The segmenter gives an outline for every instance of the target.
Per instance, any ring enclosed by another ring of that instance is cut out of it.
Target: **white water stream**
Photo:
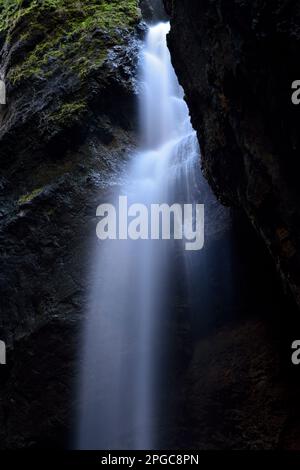
[[[162,349],[169,347],[163,326],[165,313],[168,309],[168,294],[170,287],[170,260],[184,247],[181,241],[119,240],[103,242],[95,259],[100,279],[92,292],[86,328],[80,399],[83,404],[80,415],[78,447],[82,449],[150,449],[156,447],[157,421],[160,375],[164,374],[164,365],[161,359]],[[141,59],[141,78],[143,91],[140,100],[140,117],[143,148],[133,159],[129,171],[128,183],[122,190],[122,195],[127,195],[129,203],[141,203],[147,205],[155,203],[194,203],[198,193],[199,177],[199,149],[196,135],[191,125],[188,110],[172,66],[166,40],[169,29],[167,22],[150,27]]]

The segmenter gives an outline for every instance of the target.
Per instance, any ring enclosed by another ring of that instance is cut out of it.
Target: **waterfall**
[[[172,240],[107,240],[101,242],[95,257],[97,280],[92,291],[85,333],[80,392],[79,449],[152,449],[158,447],[157,434],[162,383],[168,367],[168,326],[172,319],[172,263],[180,257],[187,270],[190,255],[184,252],[182,241]],[[166,39],[170,27],[168,23],[161,23],[149,28],[141,60],[141,77],[140,116],[142,149],[130,161],[127,181],[121,189],[121,194],[127,196],[129,204],[141,203],[147,206],[154,203],[181,204],[199,202],[201,181],[198,144],[195,132],[192,127],[182,91],[172,67]]]

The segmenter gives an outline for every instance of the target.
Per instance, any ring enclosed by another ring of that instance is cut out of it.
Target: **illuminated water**
[[[121,240],[101,242],[95,261],[99,279],[92,292],[86,328],[80,395],[81,405],[78,448],[85,449],[150,449],[156,447],[158,405],[160,397],[161,376],[165,374],[161,350],[168,347],[166,328],[162,328],[168,308],[170,284],[170,269],[171,261],[183,247],[182,243],[168,241]],[[140,119],[143,150],[134,157],[130,166],[128,182],[121,193],[128,196],[129,203],[189,203],[195,200],[199,183],[199,149],[195,133],[191,125],[188,110],[172,66],[166,40],[169,23],[161,23],[150,28],[141,60],[141,78]]]

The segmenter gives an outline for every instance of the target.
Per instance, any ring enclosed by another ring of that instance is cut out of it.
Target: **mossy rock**
[[[106,57],[108,50],[122,41],[122,33],[126,30],[130,31],[137,23],[140,17],[140,13],[137,0],[87,0],[83,1],[65,0],[0,0],[0,33],[6,34],[6,41],[12,41],[17,33],[25,53],[20,59],[9,71],[7,79],[15,85],[28,78],[48,79],[57,69],[62,67],[83,77],[87,76],[91,70],[101,66]]]
[[[30,194],[26,194],[20,197],[18,201],[18,204],[21,205],[27,204],[34,200],[36,197],[40,195],[43,190],[43,188],[38,188],[29,193]]]
[[[2,73],[6,82],[8,93],[8,108],[14,115],[12,120],[9,115],[7,121],[10,126],[16,120],[16,130],[20,129],[20,123],[31,122],[30,126],[39,129],[39,135],[46,141],[51,139],[62,131],[76,125],[89,111],[89,103],[94,100],[95,88],[105,88],[107,75],[105,64],[109,52],[116,46],[128,45],[128,38],[135,34],[136,27],[141,18],[137,0],[0,0],[0,46],[2,42]],[[18,116],[19,102],[15,111],[11,105],[15,98],[20,101],[22,95],[22,101],[27,101],[28,105],[23,107],[26,117]],[[97,87],[93,81],[96,77]],[[34,92],[38,98],[32,97]],[[10,141],[9,147],[14,148]],[[7,131],[4,126],[3,134]]]

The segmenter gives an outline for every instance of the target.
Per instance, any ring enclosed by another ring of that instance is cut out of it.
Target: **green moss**
[[[50,77],[60,67],[77,74],[81,78],[86,77],[90,71],[101,67],[110,48],[122,42],[124,30],[131,30],[136,24],[139,19],[138,0],[34,0],[24,2],[23,0],[0,0],[0,33],[6,34],[6,40],[10,41],[16,33],[24,47],[29,49],[22,60],[10,70],[7,78],[15,85],[24,79],[35,77],[42,79]]]
[[[38,188],[36,189],[30,193],[22,196],[22,197],[19,198],[18,203],[19,205],[25,204],[30,202],[42,192],[43,188]]]
[[[0,1],[0,32],[2,32],[8,30],[16,20],[20,11],[21,3],[22,5],[22,0],[4,0]]]
[[[85,100],[79,100],[81,101],[76,101],[68,103],[64,103],[58,110],[50,115],[48,119],[49,123],[56,124],[63,126],[70,125],[80,117],[87,109]]]

